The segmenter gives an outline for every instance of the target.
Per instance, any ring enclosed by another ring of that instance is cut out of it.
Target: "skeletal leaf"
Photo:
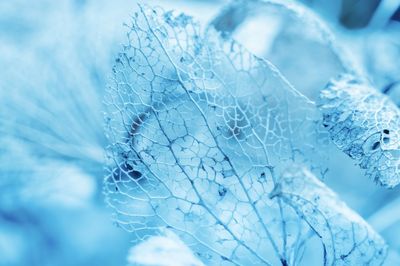
[[[129,43],[116,61],[114,83],[106,100],[109,106],[108,117],[108,133],[111,141],[110,152],[110,174],[106,181],[109,202],[117,211],[117,219],[120,225],[136,234],[137,238],[144,238],[162,225],[175,229],[186,243],[196,243],[195,250],[204,261],[212,262],[225,261],[235,264],[268,264],[268,261],[285,260],[296,239],[286,236],[286,222],[290,223],[290,218],[279,201],[269,200],[268,193],[273,187],[276,171],[295,160],[304,161],[303,153],[314,154],[314,147],[308,144],[315,139],[315,122],[318,116],[313,104],[291,87],[270,64],[253,56],[234,42],[221,40],[218,34],[211,31],[204,35],[200,34],[198,26],[188,16],[163,13],[143,8],[135,16],[131,30],[128,35]],[[294,229],[301,232],[301,224]]]
[[[276,190],[271,195],[278,196],[284,200],[284,202],[293,207],[301,218],[305,220],[316,234],[320,237],[324,248],[324,265],[382,265],[387,255],[387,247],[382,239],[364,220],[337,197],[337,195],[305,168],[299,167],[292,167],[285,172],[280,180]]]
[[[386,96],[378,92],[367,83],[359,80],[349,75],[345,75],[340,78],[331,82],[321,93],[321,109],[323,113],[323,122],[325,127],[329,130],[331,138],[338,147],[349,156],[357,161],[360,167],[366,170],[366,175],[381,185],[388,187],[395,187],[400,181],[400,111],[394,103]]]

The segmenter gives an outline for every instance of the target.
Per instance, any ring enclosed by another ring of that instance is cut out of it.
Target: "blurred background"
[[[103,132],[102,100],[116,55],[125,41],[126,28],[122,23],[128,23],[137,7],[135,0],[34,0],[0,1],[0,265],[126,265],[128,250],[132,245],[129,234],[118,228],[112,222],[111,210],[107,208],[103,198],[102,185],[104,174],[104,149],[108,143]],[[150,5],[158,5],[167,10],[174,9],[195,16],[205,28],[209,23],[237,40],[257,55],[271,60],[282,72],[292,84],[311,99],[316,100],[319,91],[331,78],[344,71],[353,71],[370,80],[378,90],[386,94],[400,106],[400,0],[287,1],[300,5],[301,10],[284,8],[255,1],[234,1],[227,7],[230,1],[196,0],[142,1]],[[353,208],[372,224],[385,238],[394,250],[400,251],[400,204],[399,189],[387,190],[377,187],[343,155],[328,162],[330,168],[340,168],[327,175],[326,182]]]

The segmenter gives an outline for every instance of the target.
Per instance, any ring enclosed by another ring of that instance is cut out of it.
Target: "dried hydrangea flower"
[[[232,40],[224,40],[213,30],[201,33],[198,25],[189,16],[141,7],[140,12],[136,13],[128,33],[129,42],[117,58],[114,70],[114,78],[107,95],[107,132],[110,142],[109,151],[109,173],[105,181],[105,190],[108,203],[115,211],[117,224],[133,233],[135,240],[142,240],[158,234],[161,228],[167,228],[176,234],[206,265],[292,265],[300,262],[307,263],[310,257],[324,261],[324,251],[303,258],[304,250],[322,246],[321,238],[304,217],[298,215],[295,209],[280,196],[271,197],[271,192],[276,192],[282,171],[298,163],[304,163],[311,167],[310,159],[320,147],[316,145],[318,112],[314,104],[291,86],[270,63],[256,57]],[[372,240],[371,245],[359,247],[379,250],[384,248],[383,243]],[[371,261],[360,256],[353,260],[361,264]],[[332,223],[333,227],[341,228],[341,224]],[[376,261],[384,260],[384,256],[377,256]],[[346,232],[351,229],[343,227]]]

